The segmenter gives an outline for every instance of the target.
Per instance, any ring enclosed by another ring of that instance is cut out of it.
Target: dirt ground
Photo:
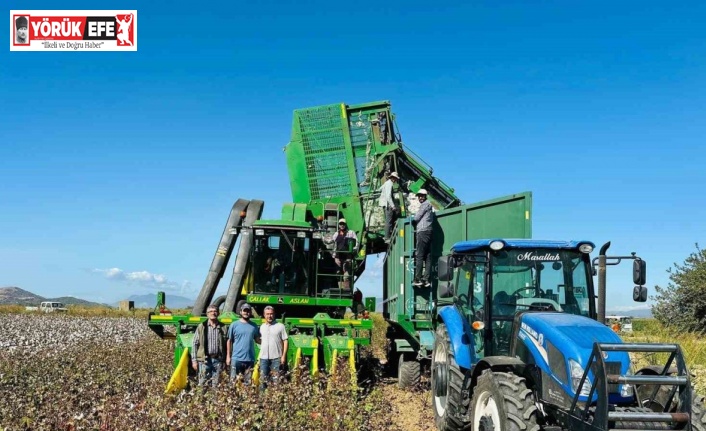
[[[431,398],[431,394],[427,383],[422,383],[419,387],[412,390],[402,390],[397,385],[397,380],[392,378],[383,380],[380,384],[381,389],[388,399],[392,400],[393,408],[396,410],[390,413],[395,419],[396,424],[405,431],[436,431],[434,421],[432,408],[430,402]]]

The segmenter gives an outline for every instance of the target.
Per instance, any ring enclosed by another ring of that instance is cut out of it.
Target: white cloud
[[[167,290],[184,294],[193,292],[190,281],[186,280],[181,283],[169,280],[164,274],[156,274],[143,270],[141,271],[127,272],[119,268],[111,268],[107,269],[94,269],[89,272],[101,274],[107,279],[113,281],[126,283],[132,285],[136,285],[147,288],[158,290]]]

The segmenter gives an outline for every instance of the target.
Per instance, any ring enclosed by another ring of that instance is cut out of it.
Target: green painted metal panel
[[[292,142],[285,147],[285,152],[289,175],[290,175],[290,186],[294,202],[309,202],[311,199],[309,184],[309,179],[306,167],[306,160],[303,147],[300,140],[294,140],[294,131],[300,127],[297,116],[295,114],[293,129],[293,135]]]
[[[311,229],[311,224],[306,222],[287,220],[259,220],[254,222],[252,226],[255,227],[279,227],[287,229],[295,229],[299,230],[304,229]]]
[[[293,221],[295,220],[294,215],[294,210],[295,204],[291,203],[286,203],[282,205],[281,216],[281,220],[286,221]]]
[[[531,238],[531,213],[532,199],[530,191],[504,197],[448,209],[437,211],[432,240],[432,262],[436,262],[439,257],[449,252],[453,244],[461,240],[487,238]],[[385,263],[385,278],[386,282],[383,309],[387,318],[413,337],[417,337],[417,330],[433,327],[433,307],[436,300],[436,286],[434,269],[432,273],[432,287],[412,287],[414,275],[414,233],[410,217],[397,223],[398,228]]]
[[[305,306],[352,306],[352,299],[348,298],[339,299],[329,298],[319,298],[300,296],[267,295],[258,294],[247,294],[247,301],[252,304],[281,304],[288,305],[293,304]]]
[[[186,334],[181,334],[177,335],[174,349],[173,368],[177,367],[180,361],[183,352],[186,348],[191,349],[193,345],[193,333]]]
[[[293,214],[293,220],[295,221],[302,222],[306,222],[307,220],[307,206],[308,205],[299,203],[300,204],[295,204]]]

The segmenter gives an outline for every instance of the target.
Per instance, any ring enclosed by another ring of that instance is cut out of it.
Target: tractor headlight
[[[585,370],[580,364],[572,359],[569,359],[572,389],[574,392],[578,392],[578,387]],[[590,392],[591,388],[591,384],[587,375],[587,377],[580,391],[580,396],[588,396]]]
[[[586,254],[590,254],[593,250],[593,246],[590,244],[584,243],[579,246],[579,251]]]
[[[258,236],[264,236],[264,229],[256,229],[255,231],[255,235]]]
[[[632,397],[634,394],[634,390],[632,385],[628,384],[623,384],[621,385],[620,386],[620,396],[625,398]],[[628,369],[627,375],[634,375],[633,371],[632,366]]]
[[[633,396],[633,389],[632,385],[628,384],[624,384],[620,386],[620,393],[621,397],[627,398]]]
[[[321,239],[322,237],[322,236],[321,232],[315,232],[312,234],[312,238],[317,239]]]

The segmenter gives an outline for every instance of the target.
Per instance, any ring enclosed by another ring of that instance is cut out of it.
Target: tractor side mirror
[[[635,286],[633,290],[633,300],[636,302],[646,302],[648,294],[647,288],[644,286]]]
[[[454,295],[454,288],[453,283],[449,282],[440,282],[438,283],[437,292],[437,297],[441,299],[442,298],[452,298]]]
[[[646,262],[643,260],[638,258],[633,261],[633,281],[635,285],[641,286],[646,283]]]
[[[440,282],[445,282],[453,280],[454,266],[454,260],[452,256],[447,256],[439,257],[438,264],[437,277]]]

